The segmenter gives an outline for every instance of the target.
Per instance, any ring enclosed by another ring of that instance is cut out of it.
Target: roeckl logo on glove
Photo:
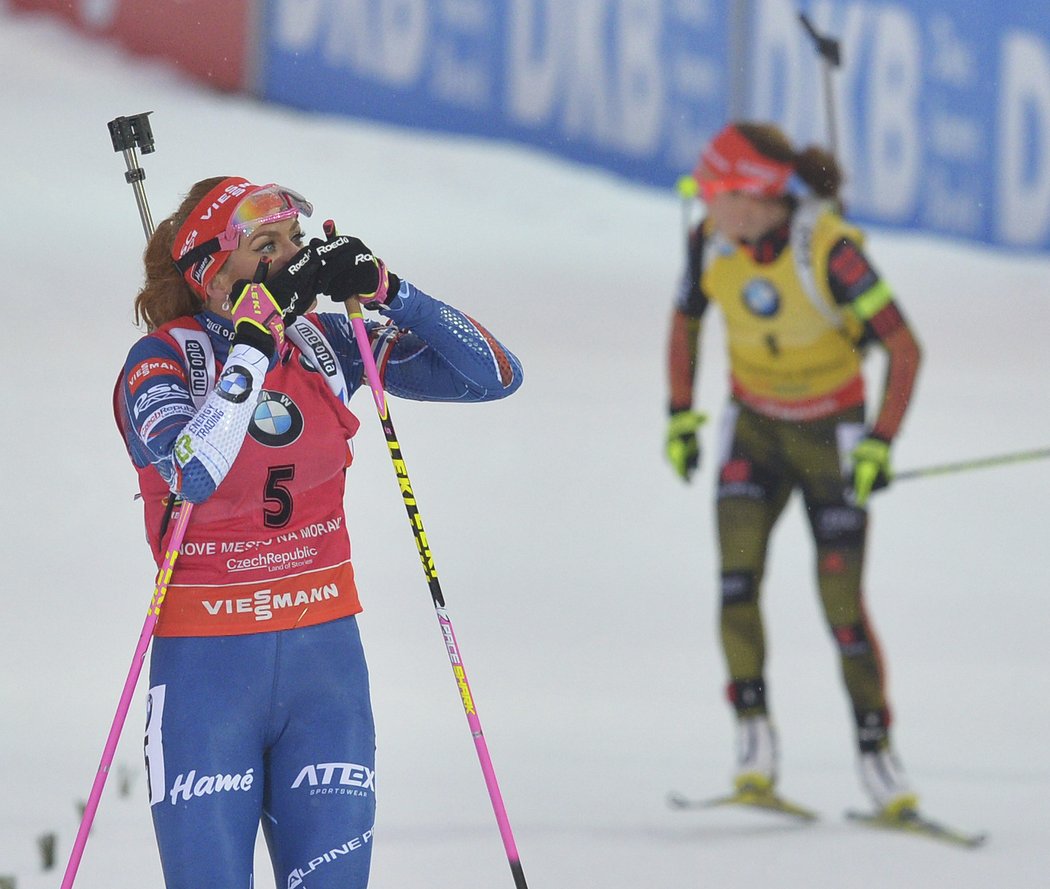
[[[364,253],[360,254],[357,254],[355,258],[355,265],[359,264],[363,262],[374,262],[374,258],[373,254],[369,253]]]
[[[349,237],[343,236],[339,236],[336,240],[322,244],[317,247],[318,254],[322,255],[335,249],[350,243]]]
[[[300,271],[306,266],[312,256],[308,253],[296,263],[288,267],[288,273],[293,276]]]

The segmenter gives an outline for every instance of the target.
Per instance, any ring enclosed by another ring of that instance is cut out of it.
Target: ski
[[[906,809],[898,814],[863,812],[851,810],[846,812],[846,817],[855,822],[869,826],[899,831],[942,841],[968,848],[980,847],[987,839],[987,834],[983,832],[969,832],[957,829],[926,817],[911,809]]]
[[[705,809],[726,806],[740,806],[792,817],[802,821],[811,822],[819,819],[819,814],[813,810],[793,802],[771,791],[758,791],[751,789],[746,789],[723,796],[702,799],[690,798],[672,791],[667,800],[672,808],[681,810]]]

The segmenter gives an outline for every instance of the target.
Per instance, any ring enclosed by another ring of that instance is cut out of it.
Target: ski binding
[[[913,809],[903,809],[898,813],[847,811],[846,815],[849,820],[870,826],[899,831],[943,841],[967,848],[976,848],[984,844],[988,837],[987,833],[963,831],[926,817]]]

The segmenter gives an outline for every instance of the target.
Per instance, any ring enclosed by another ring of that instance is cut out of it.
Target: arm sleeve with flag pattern
[[[401,280],[398,293],[379,311],[390,320],[386,325],[366,321],[376,362],[385,390],[394,396],[423,401],[478,402],[504,398],[518,389],[523,381],[522,367],[517,357],[479,323],[459,310],[423,292],[407,281]],[[339,357],[349,386],[356,390],[362,383],[364,368],[346,315],[325,313],[317,316]]]
[[[251,346],[239,344],[232,348],[218,382],[198,411],[189,390],[183,356],[178,346],[167,338],[153,335],[142,338],[130,351],[118,391],[118,416],[129,452],[136,467],[154,466],[171,490],[189,502],[198,503],[207,499],[227,474],[239,452],[255,409],[269,363],[267,357]]]

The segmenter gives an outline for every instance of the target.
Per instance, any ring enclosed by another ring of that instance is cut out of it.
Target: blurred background
[[[674,184],[729,116],[776,120],[800,143],[836,144],[848,177],[848,214],[867,228],[871,255],[912,321],[927,353],[916,399],[893,455],[899,470],[1047,447],[1050,427],[1044,391],[1050,274],[1050,19],[1027,2],[706,2],[702,0],[40,0],[0,0],[0,168],[4,169],[5,415],[0,484],[6,502],[0,556],[0,887],[57,887],[154,585],[134,476],[110,415],[111,386],[136,337],[130,305],[141,281],[142,227],[105,123],[150,110],[157,151],[141,157],[154,218],[167,216],[196,179],[230,173],[290,185],[315,202],[310,236],[328,216],[363,239],[399,274],[477,317],[523,359],[526,383],[511,400],[475,407],[394,402],[392,409],[530,886],[541,887],[983,887],[1045,882],[1048,853],[1050,624],[1045,535],[1050,460],[902,482],[875,498],[866,597],[887,654],[899,749],[931,815],[993,837],[975,853],[850,825],[841,814],[865,804],[854,770],[851,718],[813,586],[812,546],[797,502],[776,529],[764,596],[770,640],[770,688],[783,746],[782,790],[823,813],[819,824],[801,827],[752,812],[672,812],[669,791],[709,797],[729,789],[733,734],[716,634],[718,574],[712,511],[716,418],[727,392],[719,321],[707,324],[698,406],[712,413],[700,477],[682,486],[664,462],[666,321],[683,260],[683,205]],[[382,437],[364,394],[347,503],[379,734],[374,889],[513,885]],[[76,883],[79,888],[134,889],[161,883],[141,772],[141,683]],[[798,17],[839,40],[842,65],[829,69]],[[261,849],[256,887],[274,887]]]
[[[894,3],[789,0],[222,0],[6,0],[13,11],[48,11],[89,37],[168,64],[207,87],[298,109],[385,121],[409,127],[507,140],[663,188],[694,165],[697,150],[729,117],[773,120],[801,145],[816,142],[835,147],[849,175],[846,200],[855,219],[891,226],[932,231],[1005,246],[1050,248],[1050,15],[1028,0],[904,0]],[[836,41],[834,49],[818,43],[819,36]]]

